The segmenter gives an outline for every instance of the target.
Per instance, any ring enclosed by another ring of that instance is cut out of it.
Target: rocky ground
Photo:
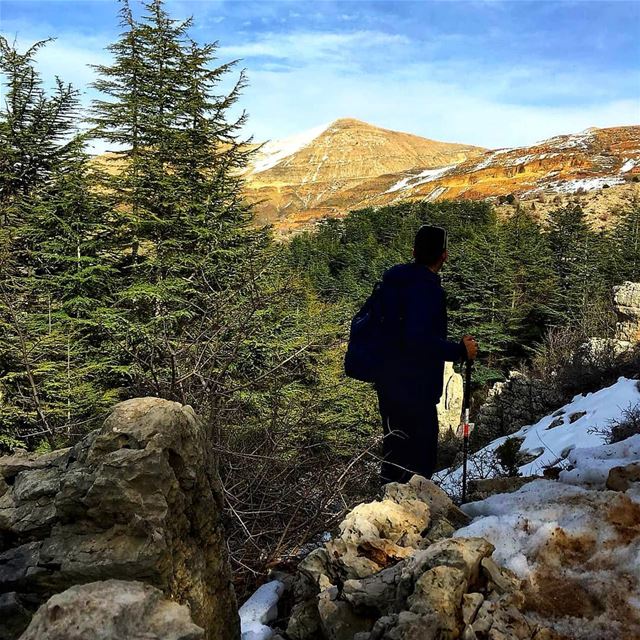
[[[101,429],[90,434],[72,448],[40,456],[22,453],[0,459],[0,639],[17,639],[29,624],[24,639],[64,638],[70,640],[188,639],[233,640],[239,637],[239,624],[223,532],[221,487],[207,441],[205,429],[190,407],[157,398],[138,398],[118,404]],[[86,624],[93,625],[94,635],[87,632]],[[108,620],[114,620],[113,630],[109,632]],[[32,614],[42,606],[29,626]]]

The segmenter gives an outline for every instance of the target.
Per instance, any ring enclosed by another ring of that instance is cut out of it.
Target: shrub
[[[496,448],[495,452],[497,461],[501,468],[501,474],[509,477],[520,476],[519,467],[525,463],[525,457],[520,450],[523,440],[520,438],[511,437],[506,439],[503,444]]]
[[[637,434],[640,434],[640,403],[626,408],[622,414],[621,419],[610,422],[606,439],[609,444],[617,443]]]

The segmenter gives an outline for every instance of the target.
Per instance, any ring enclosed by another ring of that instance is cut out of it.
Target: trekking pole
[[[467,477],[467,467],[468,449],[470,430],[470,404],[471,386],[472,366],[473,362],[470,360],[466,361],[465,379],[463,401],[463,463],[462,486],[462,503],[466,503]]]

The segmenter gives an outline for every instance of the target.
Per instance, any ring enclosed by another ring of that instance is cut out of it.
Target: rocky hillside
[[[520,468],[524,477],[489,479],[475,483],[485,498],[458,508],[441,488],[417,475],[407,484],[386,484],[380,499],[355,507],[343,520],[336,535],[301,561],[294,576],[278,573],[241,610],[243,640],[454,640],[629,640],[640,637],[640,585],[638,554],[640,539],[640,433],[608,445],[593,430],[607,426],[609,418],[619,418],[628,402],[640,403],[639,381],[622,378],[617,384],[576,400],[522,432],[523,447],[543,464],[559,464],[552,452],[564,454],[557,479],[532,476],[541,469],[535,464]],[[439,480],[454,494],[460,486],[459,468]],[[483,471],[472,463],[472,474]]]
[[[544,214],[546,204],[554,204],[580,195],[609,189],[608,199],[627,201],[640,193],[633,179],[640,175],[640,126],[591,129],[577,134],[561,135],[527,147],[497,149],[487,151],[474,147],[436,142],[401,133],[384,130],[355,120],[344,119],[283,141],[270,143],[263,147],[246,176],[246,194],[255,204],[259,222],[273,222],[277,230],[284,233],[304,228],[322,217],[344,215],[348,210],[369,206],[380,206],[406,200],[476,199],[510,197],[542,203],[540,210]],[[593,219],[597,221],[602,213],[602,200],[592,203]]]
[[[246,175],[246,194],[255,203],[258,222],[272,222],[279,228],[286,229],[320,217],[347,211],[369,194],[373,196],[386,190],[389,182],[387,176],[455,165],[482,154],[484,150],[478,147],[436,141],[405,133],[379,128],[358,120],[345,118],[286,139],[269,142],[261,147]]]

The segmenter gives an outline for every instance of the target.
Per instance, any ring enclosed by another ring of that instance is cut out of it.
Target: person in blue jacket
[[[436,466],[439,428],[436,408],[443,391],[444,363],[475,359],[478,345],[472,336],[467,335],[459,342],[447,340],[447,322],[446,299],[438,273],[447,259],[447,232],[439,227],[425,225],[420,228],[414,239],[414,263],[396,265],[385,272],[382,285],[382,301],[388,341],[385,350],[384,365],[376,383],[376,387],[384,431],[383,446],[384,457],[381,474],[383,482],[407,482],[414,473],[430,478]]]

